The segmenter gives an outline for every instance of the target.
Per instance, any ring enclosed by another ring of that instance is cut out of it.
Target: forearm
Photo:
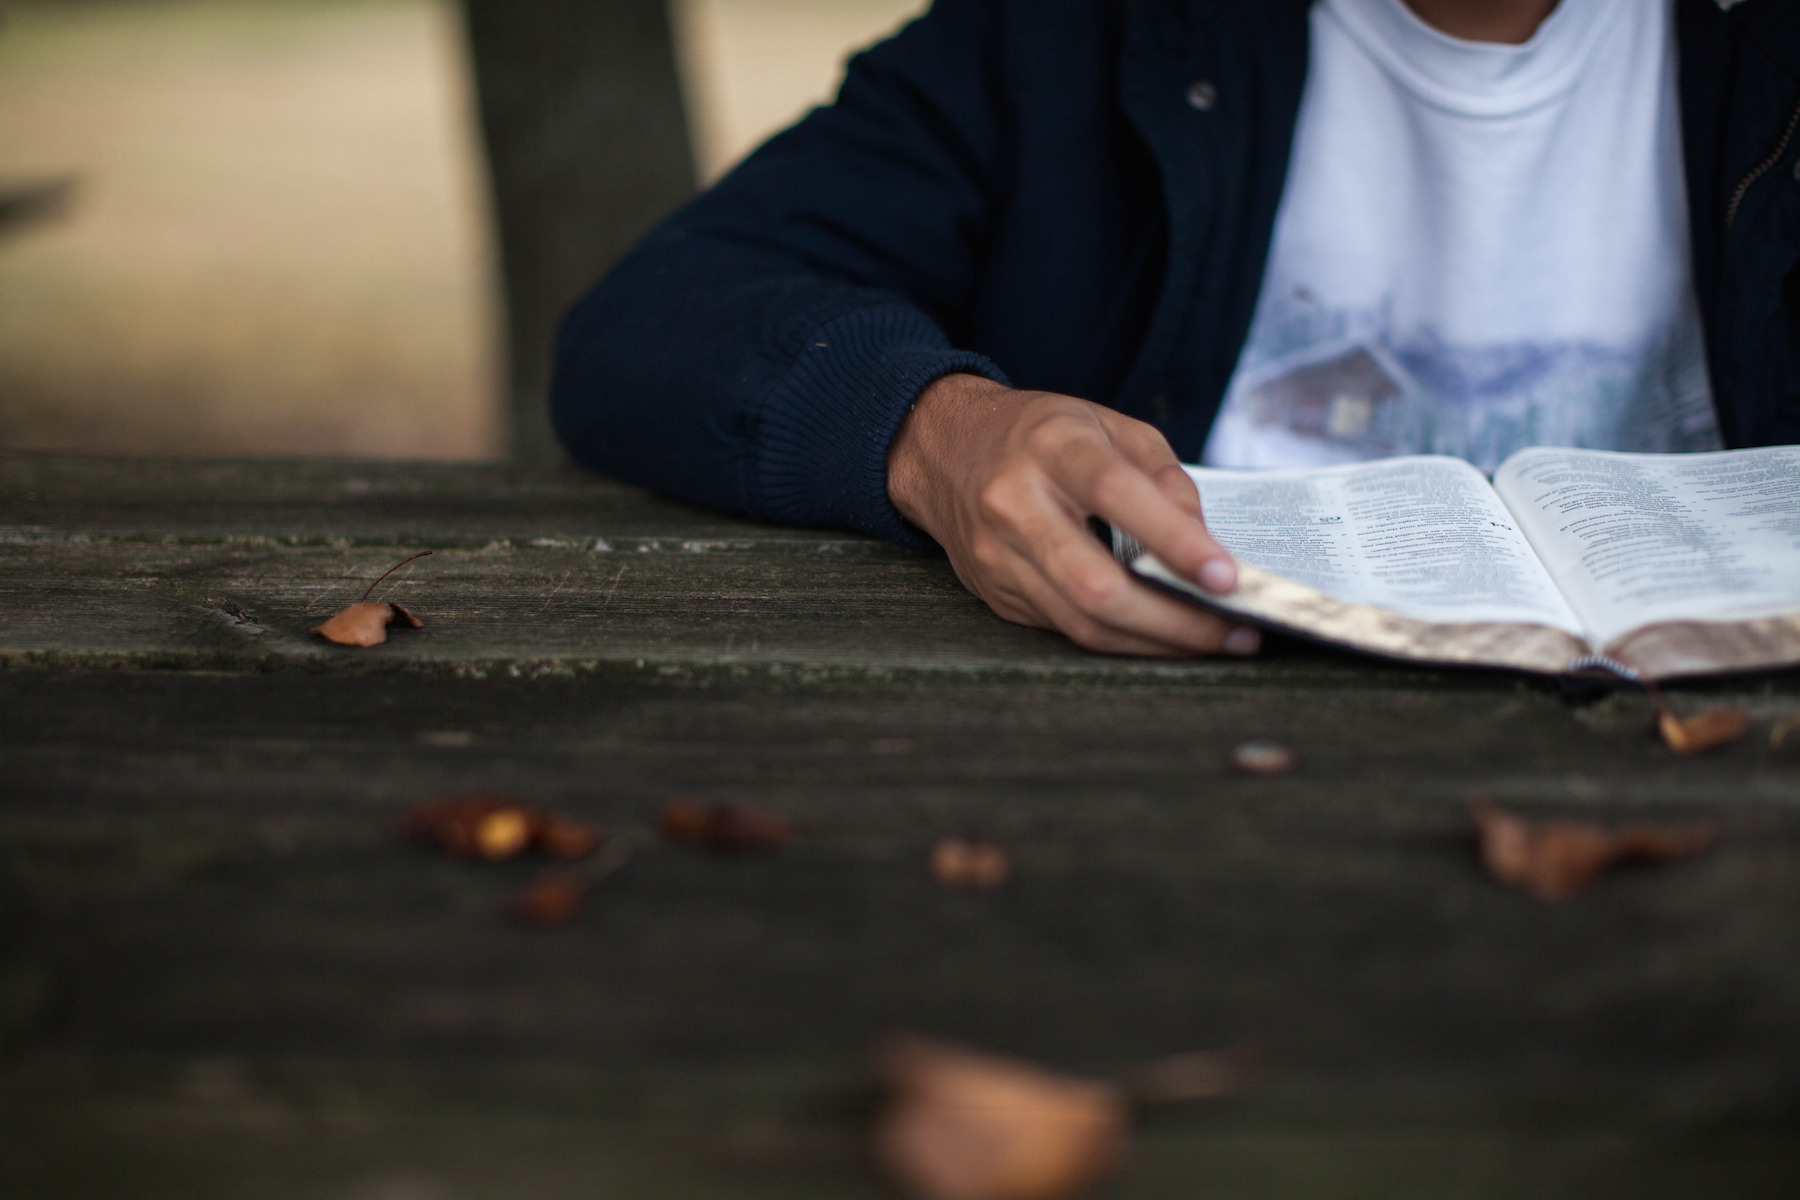
[[[674,215],[569,315],[559,343],[553,411],[560,436],[579,461],[694,502],[792,524],[847,527],[903,541],[921,540],[888,503],[887,453],[902,420],[929,383],[953,371],[1003,378],[998,367],[981,355],[954,348],[944,329],[964,324],[993,213],[997,135],[988,81],[986,0],[940,0],[925,19],[853,62],[839,101],[776,138],[714,189]]]
[[[950,371],[979,372],[999,378],[998,368],[979,355],[956,350],[930,319],[900,296],[821,277],[793,263],[730,246],[660,245],[652,241],[571,312],[559,342],[553,409],[559,434],[579,462],[691,502],[787,524],[849,528],[898,540],[918,539],[886,500],[887,453],[896,431],[922,389]]]

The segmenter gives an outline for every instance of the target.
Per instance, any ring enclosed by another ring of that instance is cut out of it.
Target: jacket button
[[[1186,92],[1186,100],[1193,109],[1203,112],[1213,110],[1218,100],[1218,90],[1215,84],[1209,80],[1201,79],[1190,84]]]

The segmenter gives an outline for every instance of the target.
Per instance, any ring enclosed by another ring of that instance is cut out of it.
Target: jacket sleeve
[[[772,140],[720,183],[666,220],[566,316],[559,338],[552,406],[557,433],[579,462],[685,500],[787,524],[846,528],[915,544],[930,543],[888,503],[885,468],[890,444],[922,389],[949,372],[969,372],[1006,382],[995,363],[953,345],[969,308],[999,197],[1005,118],[999,103],[996,12],[991,0],[939,0],[931,11],[892,39],[853,59],[838,100]]]

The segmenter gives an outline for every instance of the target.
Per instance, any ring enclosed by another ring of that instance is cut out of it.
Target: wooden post
[[[695,185],[692,155],[665,0],[465,0],[465,12],[498,223],[508,321],[513,457],[527,466],[560,462],[547,411],[553,341],[560,317],[655,221],[692,193]]]

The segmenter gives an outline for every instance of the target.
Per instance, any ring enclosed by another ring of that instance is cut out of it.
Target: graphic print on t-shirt
[[[1312,312],[1302,298],[1284,306],[1265,296],[1266,318],[1254,327],[1232,389],[1209,443],[1209,464],[1242,467],[1324,465],[1415,453],[1437,453],[1462,458],[1490,473],[1517,448],[1542,445],[1674,453],[1719,448],[1698,320],[1678,321],[1636,344],[1541,340],[1479,345],[1453,345],[1428,326],[1397,342],[1378,313]]]
[[[1270,257],[1252,328],[1206,448],[1205,463],[1227,467],[1313,466],[1414,453],[1453,454],[1489,471],[1522,446],[1553,445],[1641,451],[1707,450],[1719,445],[1692,287],[1668,0],[1564,0],[1529,43],[1519,47],[1459,42],[1425,26],[1398,0],[1325,0],[1315,7],[1309,77]]]

